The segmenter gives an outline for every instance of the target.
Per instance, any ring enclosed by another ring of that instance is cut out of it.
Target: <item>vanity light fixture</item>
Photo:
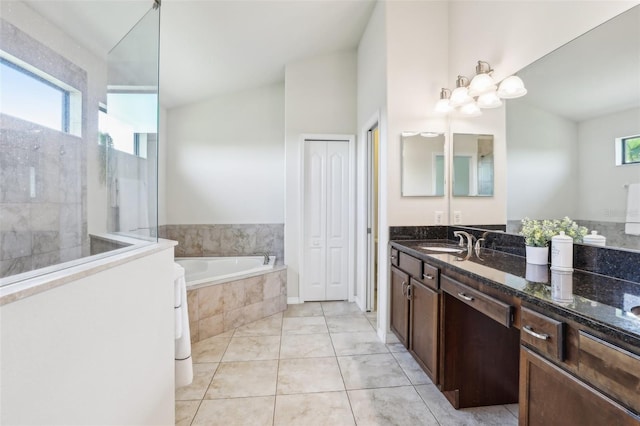
[[[440,94],[440,98],[435,107],[435,111],[438,113],[445,114],[451,111],[452,107],[450,105],[450,101],[449,101],[451,94],[451,90],[444,88],[442,88]]]
[[[507,99],[512,99],[520,97],[525,95],[527,91],[522,80],[522,79],[514,75],[504,79],[500,84],[498,89],[497,94],[500,98]]]
[[[514,99],[525,95],[527,91],[522,80],[514,75],[507,77],[497,86],[495,81],[491,75],[493,70],[488,62],[478,61],[476,67],[476,76],[470,81],[465,76],[459,75],[456,81],[456,88],[451,92],[447,89],[441,89],[440,98],[434,110],[438,113],[445,114],[453,110],[467,117],[481,116],[481,108],[499,108],[503,103],[501,99]]]
[[[478,107],[483,108],[495,108],[499,107],[503,104],[499,97],[495,91],[491,91],[478,96],[477,103]]]
[[[493,71],[489,63],[482,61],[478,61],[476,68],[476,76],[472,79],[468,88],[468,94],[472,97],[476,97],[489,92],[495,92],[497,86],[491,74]]]
[[[476,117],[481,115],[482,113],[479,106],[474,102],[470,102],[462,106],[459,111],[463,115],[467,117]]]
[[[452,107],[458,107],[473,102],[473,97],[469,96],[468,91],[469,80],[466,76],[459,75],[456,81],[456,87],[451,94],[449,101],[449,105]]]

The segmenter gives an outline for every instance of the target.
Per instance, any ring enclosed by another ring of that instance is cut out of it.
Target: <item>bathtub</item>
[[[219,284],[252,276],[262,274],[273,269],[276,261],[276,256],[270,256],[268,264],[264,265],[264,256],[240,256],[236,257],[192,257],[176,258],[174,261],[184,267],[187,289],[192,289],[207,285]]]

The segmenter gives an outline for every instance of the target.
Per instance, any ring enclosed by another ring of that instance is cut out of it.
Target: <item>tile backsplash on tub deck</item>
[[[250,255],[266,252],[277,256],[278,263],[282,263],[284,252],[284,224],[203,224],[189,225],[172,224],[159,226],[159,237],[178,241],[175,251],[175,257],[225,256]]]

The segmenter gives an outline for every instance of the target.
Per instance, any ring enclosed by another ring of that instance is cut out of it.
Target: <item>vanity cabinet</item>
[[[401,343],[406,347],[408,346],[409,330],[409,300],[406,293],[409,283],[409,275],[392,265],[391,269],[390,292],[391,311],[390,320],[390,329],[394,332]]]
[[[439,270],[421,260],[402,252],[392,252],[391,265],[391,329],[434,383],[438,383],[438,357],[440,300],[439,283]]]
[[[569,323],[558,321],[545,315],[523,307],[520,358],[520,396],[519,417],[520,425],[530,426],[560,424],[568,426],[599,425],[640,425],[640,417],[633,414],[627,407],[638,412],[640,408],[640,356],[594,336],[588,330]]]
[[[438,382],[437,378],[438,372],[438,342],[439,308],[440,296],[437,290],[431,288],[414,279],[411,279],[410,299],[410,326],[409,351],[434,383]]]
[[[510,304],[483,293],[444,274],[441,277],[441,287],[443,292],[442,315],[441,356],[440,360],[441,370],[441,390],[444,395],[455,408],[460,408],[514,403],[518,402],[518,383],[520,334],[518,329],[512,326],[514,317],[514,307]]]
[[[519,426],[547,426],[551,425],[574,426],[596,426],[605,425],[634,426],[640,425],[640,419],[629,413],[625,408],[602,393],[565,371],[523,345],[521,349],[521,373],[519,416]]]

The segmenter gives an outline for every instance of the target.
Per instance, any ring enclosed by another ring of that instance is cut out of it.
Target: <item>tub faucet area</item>
[[[264,265],[268,265],[270,261],[270,256],[268,252],[261,253],[262,256],[264,256]]]

